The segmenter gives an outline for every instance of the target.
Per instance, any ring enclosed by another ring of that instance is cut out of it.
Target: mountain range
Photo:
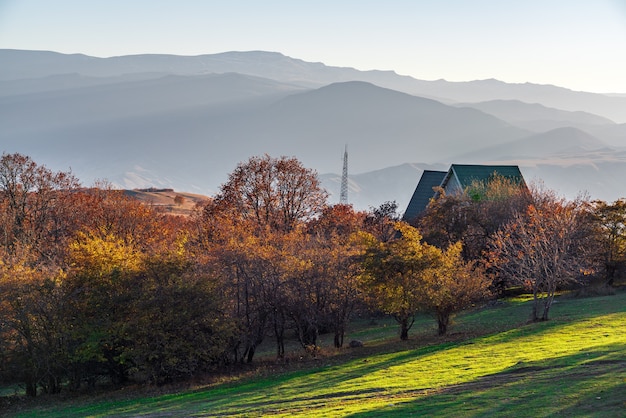
[[[349,201],[362,210],[394,199],[403,211],[424,169],[446,170],[450,163],[483,163],[518,164],[528,181],[537,180],[570,198],[585,192],[595,199],[614,200],[624,195],[621,181],[626,171],[626,96],[577,92],[550,85],[509,84],[494,80],[464,82],[424,81],[386,71],[362,71],[307,62],[271,52],[234,52],[201,56],[143,55],[103,58],[40,51],[0,50],[0,145],[2,152],[21,152],[57,171],[71,169],[85,184],[103,178],[124,189],[160,187],[210,195],[216,192],[238,163],[259,154],[294,156],[318,172],[334,203],[338,198],[344,146],[349,149]]]

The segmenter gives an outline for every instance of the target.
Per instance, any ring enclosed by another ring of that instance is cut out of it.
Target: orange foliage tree
[[[311,244],[315,249],[313,258],[317,267],[321,288],[325,289],[327,302],[321,315],[324,328],[330,329],[334,335],[333,342],[335,347],[342,347],[347,326],[353,312],[362,300],[362,294],[359,278],[362,272],[362,259],[364,248],[358,238],[359,232],[363,230],[367,213],[354,211],[353,206],[340,204],[325,208],[320,217],[308,223],[307,232],[311,237]]]
[[[230,313],[236,324],[238,337],[233,338],[231,351],[236,360],[252,361],[256,349],[270,329],[276,340],[278,357],[284,357],[284,332],[288,316],[287,306],[288,302],[286,282],[300,273],[303,260],[294,251],[297,246],[293,237],[301,232],[301,225],[306,221],[314,218],[324,206],[327,195],[321,188],[315,172],[305,168],[294,158],[273,158],[266,155],[262,157],[253,157],[237,166],[214,199],[206,205],[197,220],[199,234],[196,241],[208,265],[220,275],[224,292],[232,307]]]
[[[364,264],[363,284],[369,295],[370,303],[378,309],[394,317],[400,326],[400,339],[407,340],[409,331],[414,323],[416,313],[424,306],[425,294],[423,285],[435,272],[440,263],[441,251],[435,247],[422,242],[422,237],[416,229],[402,222],[396,222],[395,227],[400,236],[387,242],[377,240],[371,235],[364,237],[368,241]]]
[[[533,321],[548,320],[550,310],[556,291],[567,284],[584,282],[588,276],[596,270],[593,241],[595,234],[588,207],[583,201],[578,200],[569,202],[550,193],[544,193],[534,197],[535,204],[529,206],[526,212],[519,214],[499,232],[494,235],[491,245],[490,258],[490,265],[508,282],[527,286],[532,290],[534,302],[531,317]]]
[[[603,201],[594,201],[592,207],[592,212],[594,220],[598,230],[598,244],[604,267],[604,281],[606,285],[612,286],[616,278],[623,274],[626,263],[626,200],[620,199],[610,204]]]
[[[29,157],[19,154],[3,154],[0,160],[0,238],[0,355],[5,361],[0,366],[0,373],[5,379],[23,381],[28,395],[35,396],[39,387],[49,393],[59,392],[66,354],[63,344],[66,329],[59,315],[59,308],[64,302],[59,286],[63,278],[62,262],[63,246],[73,230],[73,225],[67,221],[72,210],[71,197],[78,187],[78,181],[68,172],[53,172],[44,166],[38,165]]]
[[[403,222],[398,222],[394,225],[397,232],[395,240],[384,242],[375,239],[370,235],[365,237],[368,242],[364,265],[363,284],[368,293],[373,306],[393,316],[400,325],[400,338],[404,340],[408,339],[408,333],[414,322],[416,313],[421,311],[433,313],[437,320],[439,336],[446,333],[452,315],[489,296],[488,288],[490,283],[480,269],[476,268],[474,263],[464,261],[461,255],[461,243],[455,243],[445,251],[424,242],[421,235],[417,229]]]

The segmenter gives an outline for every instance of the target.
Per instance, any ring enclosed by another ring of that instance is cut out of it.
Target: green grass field
[[[109,399],[76,399],[24,406],[12,416],[92,417],[113,416],[353,416],[452,416],[456,417],[513,416],[517,417],[566,416],[626,416],[626,292],[612,296],[576,299],[563,297],[555,302],[549,322],[525,324],[531,306],[524,299],[513,299],[459,316],[448,337],[436,338],[433,319],[420,318],[412,332],[410,342],[398,341],[393,323],[382,321],[357,328],[347,338],[360,338],[366,345],[363,349],[324,350],[322,357],[271,372],[266,370],[248,377],[158,396],[134,396],[109,395]]]

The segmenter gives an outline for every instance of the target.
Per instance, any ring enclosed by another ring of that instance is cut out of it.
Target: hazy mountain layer
[[[599,126],[610,126],[616,124],[609,119],[585,112],[577,111],[566,111],[547,107],[537,103],[532,104],[526,103],[516,100],[493,100],[487,102],[456,104],[460,107],[465,106],[480,110],[497,117],[515,126],[535,132],[543,132],[562,127],[574,127],[586,130],[593,129]]]
[[[426,81],[399,75],[391,71],[359,71],[352,68],[332,67],[291,58],[278,53],[261,51],[235,52],[194,56],[158,55],[135,55],[106,58],[99,58],[78,54],[68,55],[44,51],[0,50],[0,80],[13,80],[29,78],[39,78],[57,74],[79,74],[83,76],[102,77],[126,76],[132,74],[160,73],[193,75],[200,74],[234,72],[312,87],[318,87],[336,82],[359,80],[415,95],[451,102],[481,102],[493,100],[517,100],[529,103],[540,103],[546,106],[571,111],[583,111],[603,116],[619,123],[626,123],[626,97],[619,95],[607,95],[574,91],[550,85],[504,83],[497,80],[485,80],[465,82],[449,82],[444,80]]]
[[[361,82],[336,83],[316,90],[306,91],[269,80],[233,74],[203,76],[173,76],[102,86],[93,86],[0,98],[0,138],[7,152],[18,151],[53,162],[58,166],[71,166],[85,182],[103,176],[124,187],[147,187],[156,173],[159,187],[171,187],[208,194],[216,190],[238,163],[254,155],[264,154],[296,156],[307,166],[322,172],[339,172],[341,168],[341,153],[346,143],[349,147],[351,170],[361,172],[402,164],[408,159],[434,162],[454,152],[468,152],[479,147],[500,144],[526,136],[527,132],[474,109],[454,107]]]
[[[239,124],[235,135],[238,140],[252,139],[247,145],[255,154],[260,152],[281,153],[298,156],[305,163],[323,172],[341,169],[340,157],[345,143],[350,148],[350,170],[357,173],[405,163],[409,155],[414,161],[433,162],[450,155],[451,151],[469,151],[479,147],[508,142],[526,136],[528,132],[512,126],[494,117],[472,109],[461,109],[445,105],[436,101],[413,96],[361,82],[346,82],[333,84],[319,89],[289,96],[253,114],[244,122]]]
[[[475,152],[459,155],[453,158],[469,162],[477,162],[496,159],[520,159],[553,158],[561,156],[568,157],[575,154],[611,149],[606,143],[591,135],[579,129],[571,127],[564,127],[532,135],[504,144],[483,148]]]
[[[226,53],[193,57],[149,55],[103,58],[32,51],[0,50],[0,144],[2,152],[22,152],[55,170],[71,169],[87,186],[97,179],[106,179],[123,188],[161,187],[212,195],[238,163],[258,154],[297,156],[306,166],[317,170],[334,198],[339,191],[340,174],[344,146],[348,144],[350,171],[350,201],[362,210],[394,199],[403,211],[424,168],[444,170],[452,163],[482,163],[519,164],[527,180],[542,179],[547,186],[571,197],[586,189],[592,197],[611,200],[624,196],[622,181],[626,176],[626,122],[626,109],[626,96],[575,92],[553,86],[502,83],[496,80],[456,83],[418,80],[390,72],[353,70],[300,61],[277,53],[259,52]]]

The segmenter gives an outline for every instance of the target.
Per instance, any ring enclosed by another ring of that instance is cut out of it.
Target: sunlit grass
[[[396,350],[351,359],[338,365],[321,358],[319,367],[249,380],[163,396],[32,410],[29,415],[62,416],[139,416],[144,415],[201,416],[390,416],[424,415],[435,416],[541,416],[560,414],[567,416],[618,416],[626,411],[626,292],[614,296],[580,299],[561,299],[554,305],[551,321],[541,323],[525,324],[530,306],[520,298],[492,308],[473,311],[458,318],[451,331],[469,335],[479,327],[484,336],[468,339],[433,340],[434,324],[422,317],[409,343],[385,343]],[[369,335],[377,345],[394,334],[391,324],[386,323],[377,330],[375,326],[362,328],[358,334],[367,344]],[[420,347],[420,339],[427,336],[434,342]]]

